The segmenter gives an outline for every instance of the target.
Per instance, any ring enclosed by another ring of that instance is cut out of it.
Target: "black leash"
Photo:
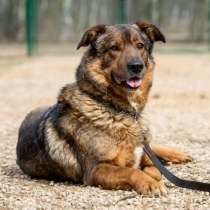
[[[150,147],[148,143],[144,143],[144,147],[143,148],[145,152],[153,163],[166,178],[175,185],[179,187],[195,190],[201,191],[210,192],[210,185],[209,183],[205,183],[194,181],[187,180],[181,179],[172,174],[169,170],[164,167],[160,161],[156,156]]]

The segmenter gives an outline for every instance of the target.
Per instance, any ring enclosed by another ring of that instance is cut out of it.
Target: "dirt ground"
[[[80,55],[74,55],[36,57],[32,59],[28,59],[23,57],[16,57],[12,55],[4,62],[0,62],[0,159],[0,209],[92,209],[140,209],[155,210],[168,209],[172,210],[179,209],[210,209],[210,194],[178,188],[166,181],[169,192],[167,196],[142,196],[137,194],[133,191],[110,191],[97,188],[74,185],[68,182],[60,183],[32,179],[22,173],[16,164],[16,155],[15,151],[17,139],[18,128],[26,113],[35,107],[55,103],[58,90],[65,84],[74,81],[74,77],[75,69],[80,59]],[[146,110],[151,126],[155,141],[162,144],[182,149],[188,153],[194,158],[193,162],[182,165],[169,165],[170,170],[180,177],[195,180],[210,182],[210,57],[206,54],[179,54],[173,55],[161,54],[156,56],[156,61],[157,65],[154,80],[154,84]]]

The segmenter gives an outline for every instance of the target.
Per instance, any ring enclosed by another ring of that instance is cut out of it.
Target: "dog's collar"
[[[140,115],[139,112],[138,112],[133,108],[134,109],[130,111],[122,108],[122,107],[114,105],[110,100],[106,100],[101,97],[103,96],[97,95],[92,95],[91,93],[85,92],[89,97],[95,101],[96,101],[100,103],[104,106],[116,113],[120,113],[122,114],[129,115],[135,119],[136,120],[138,120]]]

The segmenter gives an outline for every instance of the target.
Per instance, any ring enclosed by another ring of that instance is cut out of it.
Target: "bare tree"
[[[207,29],[207,24],[206,24],[208,17],[208,13],[207,0],[200,0],[198,1],[194,0],[193,5],[193,16],[192,16],[190,32],[190,36],[189,38],[193,41],[199,42],[203,40],[205,35],[205,33],[204,33]]]
[[[19,28],[19,24],[18,20],[19,18],[18,13],[19,1],[15,0],[9,0],[1,2],[4,9],[2,12],[1,22],[2,30],[2,35],[3,35],[5,39],[10,40],[17,40]]]

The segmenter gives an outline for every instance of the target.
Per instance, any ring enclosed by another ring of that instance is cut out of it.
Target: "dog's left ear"
[[[89,44],[93,44],[95,42],[99,35],[104,33],[106,28],[106,25],[102,24],[98,25],[92,27],[85,32],[82,37],[78,45],[77,44],[77,49],[78,49],[83,46],[88,46]]]
[[[137,25],[139,29],[147,35],[152,42],[159,41],[161,41],[165,43],[166,41],[165,37],[164,36],[159,29],[155,25],[148,22],[136,22],[135,24]]]

